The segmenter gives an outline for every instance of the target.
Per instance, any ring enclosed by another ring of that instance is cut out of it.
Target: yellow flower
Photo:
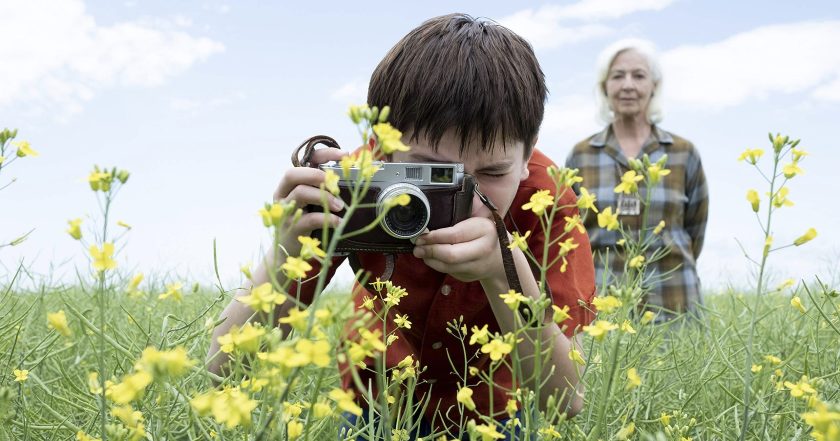
[[[608,207],[598,214],[597,219],[599,227],[607,229],[609,231],[617,230],[619,228],[618,215],[612,213],[612,207]]]
[[[490,354],[491,360],[496,361],[500,360],[503,356],[509,354],[513,348],[512,344],[506,342],[498,338],[494,338],[485,344],[481,347],[481,352],[486,354]]]
[[[411,201],[411,196],[406,193],[402,193],[398,195],[390,198],[385,201],[386,208],[391,208],[397,206],[407,206]]]
[[[592,302],[598,312],[605,313],[610,313],[621,306],[622,306],[622,301],[619,299],[611,295],[605,296],[599,296],[594,298]]]
[[[13,373],[15,377],[14,381],[17,382],[23,383],[24,382],[28,379],[29,371],[25,369],[15,369],[14,368]]]
[[[112,180],[113,182],[113,177],[110,172],[103,172],[99,170],[98,165],[90,174],[87,179],[92,190],[95,191],[100,191],[106,192],[110,191]]]
[[[550,194],[550,190],[539,190],[531,195],[529,202],[520,207],[524,210],[531,210],[535,215],[542,216],[545,212],[546,208],[554,205],[555,201],[554,196]]]
[[[648,174],[650,178],[650,184],[655,185],[659,183],[663,177],[669,175],[671,171],[667,169],[662,168],[659,164],[652,164],[648,169]]]
[[[218,337],[216,341],[220,344],[222,352],[230,353],[237,349],[249,353],[254,353],[259,349],[260,337],[266,333],[265,328],[257,327],[250,323],[246,323],[243,327],[232,326],[227,334]]]
[[[76,240],[81,240],[82,234],[80,227],[83,219],[77,218],[72,220],[68,220],[69,227],[66,231],[72,238]]]
[[[107,390],[107,396],[113,401],[118,404],[126,404],[143,396],[146,387],[152,382],[153,378],[151,374],[145,371],[139,371],[127,375],[123,377],[121,382],[113,385]]]
[[[371,127],[376,135],[379,146],[385,154],[390,154],[396,151],[406,152],[411,149],[401,141],[402,133],[391,125],[390,123],[379,123]]]
[[[751,204],[752,209],[754,212],[758,212],[760,207],[760,199],[758,194],[754,189],[749,189],[746,196],[747,201]]]
[[[346,391],[338,388],[329,391],[329,398],[336,402],[339,408],[342,410],[358,416],[362,415],[362,410],[354,401],[354,394],[351,390]]]
[[[616,440],[626,440],[630,438],[635,431],[635,423],[631,421],[628,425],[622,427],[616,434]]]
[[[577,248],[579,244],[575,242],[573,238],[569,238],[564,241],[558,243],[560,248],[559,255],[561,257],[565,256],[571,251]]]
[[[48,328],[54,329],[65,337],[69,337],[72,333],[71,329],[69,328],[67,319],[64,310],[60,310],[54,313],[48,313],[47,316]]]
[[[662,425],[666,427],[670,425],[671,417],[669,414],[662,412],[660,417],[660,421]]]
[[[5,157],[1,155],[0,156],[0,165],[2,165],[5,160]]]
[[[110,410],[111,415],[117,417],[126,427],[134,428],[141,426],[144,419],[141,412],[133,409],[130,405],[123,405],[125,406],[114,407]]]
[[[218,422],[223,424],[230,429],[240,425],[246,426],[250,426],[251,422],[251,411],[256,407],[258,403],[250,398],[238,388],[229,388],[217,393],[213,400],[212,411],[214,417]]]
[[[510,418],[514,418],[518,409],[517,402],[517,401],[513,399],[509,399],[506,404],[505,408],[506,412]]]
[[[643,325],[651,322],[655,319],[657,314],[652,311],[645,311],[640,321]]]
[[[307,325],[306,324],[309,314],[309,310],[307,309],[301,310],[295,306],[290,309],[287,316],[279,319],[279,323],[289,324],[295,329],[299,331],[304,331]]]
[[[791,306],[800,311],[800,313],[805,314],[806,310],[802,304],[799,296],[794,296],[791,300],[790,302]]]
[[[809,384],[807,376],[803,376],[798,383],[794,383],[787,381],[784,382],[784,386],[790,390],[790,394],[795,398],[800,398],[807,394],[814,395],[818,392]]]
[[[306,339],[302,339],[297,341],[294,352],[291,358],[287,362],[287,366],[294,367],[304,366],[309,364],[313,364],[320,367],[325,367],[329,364],[331,359],[329,355],[331,351],[331,347],[327,341],[323,340],[314,341]]]
[[[312,414],[315,418],[320,419],[324,418],[332,414],[332,409],[330,405],[322,402],[319,402],[312,405]]]
[[[159,294],[158,299],[160,300],[164,300],[170,297],[179,302],[182,300],[182,291],[181,293],[182,285],[180,282],[168,284],[166,286],[166,292]]]
[[[817,401],[812,407],[811,411],[801,415],[804,421],[814,429],[810,434],[816,441],[835,441],[840,439],[840,411],[832,410],[823,402]]]
[[[103,272],[107,270],[116,268],[117,264],[112,258],[114,251],[114,245],[110,242],[105,242],[100,250],[96,245],[91,245],[89,251],[93,260],[92,263],[94,269],[98,272]]]
[[[477,326],[473,326],[471,330],[472,334],[469,342],[471,345],[480,344],[485,345],[489,340],[489,334],[488,325],[485,324],[480,330]]]
[[[553,313],[553,321],[558,324],[570,318],[571,317],[569,314],[570,309],[569,305],[564,305],[563,309],[556,305],[552,305]]]
[[[632,268],[639,268],[643,265],[645,261],[645,257],[641,255],[632,258],[629,262],[629,266]]]
[[[272,205],[267,204],[258,211],[265,227],[278,226],[282,221],[286,213],[286,209],[283,205],[276,203],[270,204]]]
[[[457,393],[457,401],[465,406],[468,410],[475,410],[476,406],[472,398],[473,391],[467,387],[461,387]]]
[[[772,365],[778,365],[782,363],[781,359],[773,355],[765,355],[764,358],[765,361]]]
[[[582,366],[585,364],[585,360],[583,358],[581,354],[577,349],[574,348],[570,350],[569,355],[570,360],[579,365]]]
[[[516,290],[511,289],[506,293],[500,294],[499,297],[503,299],[505,304],[512,310],[516,310],[521,302],[528,300],[524,295],[515,291]]]
[[[387,292],[386,294],[385,301],[386,305],[393,307],[400,303],[400,299],[408,295],[407,291],[403,288],[399,286],[388,283],[386,285]]]
[[[398,327],[402,328],[411,329],[412,323],[408,320],[408,316],[404,315],[396,314],[396,316],[394,320],[394,322]]]
[[[339,176],[335,172],[330,169],[328,169],[325,173],[324,181],[323,185],[325,189],[334,195],[338,195],[340,191],[338,185],[339,180]]]
[[[664,229],[665,225],[666,225],[664,220],[661,220],[654,229],[653,232],[653,234],[659,234]]]
[[[294,279],[303,279],[308,271],[312,270],[312,266],[304,260],[299,258],[288,256],[281,267],[289,278]]]
[[[790,287],[794,285],[796,280],[792,279],[787,279],[781,283],[781,284],[775,289],[780,291]]]
[[[481,441],[491,441],[495,439],[503,439],[506,437],[504,435],[497,432],[495,424],[488,425],[475,425],[475,431],[481,435]]]
[[[642,384],[642,379],[638,374],[636,368],[631,368],[626,371],[627,381],[626,389],[630,390],[634,389]]]
[[[786,187],[781,187],[778,191],[774,197],[773,195],[772,201],[772,205],[778,208],[785,206],[792,206],[795,204],[791,200],[787,199],[787,194],[789,193],[789,189]]]
[[[289,421],[287,425],[287,436],[289,440],[294,440],[300,437],[303,432],[304,426],[301,422],[297,421]]]
[[[76,433],[76,440],[79,441],[101,441],[101,438],[95,438],[90,436],[81,430]]]
[[[580,187],[580,194],[577,200],[577,207],[580,209],[590,209],[597,213],[599,212],[595,204],[596,198],[594,194],[589,193],[587,189],[583,187]]]
[[[137,273],[131,280],[128,285],[127,290],[129,292],[133,292],[137,290],[144,277],[145,276],[141,273]]]
[[[610,331],[618,329],[618,325],[612,323],[608,321],[597,320],[594,325],[588,326],[584,326],[583,330],[598,341],[602,341]]]
[[[804,171],[799,167],[797,162],[795,161],[788,164],[784,165],[783,170],[783,174],[788,180],[796,176],[804,173]]]
[[[531,233],[529,229],[524,235],[520,235],[518,231],[513,232],[510,244],[509,243],[508,248],[512,250],[515,247],[519,248],[520,250],[525,251],[528,249],[527,240]]]
[[[751,367],[751,372],[754,373],[758,373],[762,370],[763,366],[762,365],[754,364]]]
[[[637,171],[631,170],[626,172],[625,172],[621,178],[621,183],[614,188],[614,192],[617,193],[631,194],[637,192],[638,188],[637,183],[645,178],[644,177],[635,173]]]
[[[549,438],[547,439],[559,439],[563,437],[563,435],[557,431],[554,427],[549,426],[544,428],[540,429],[538,433],[544,436]]]
[[[747,160],[751,164],[755,165],[760,157],[765,153],[762,149],[747,149],[738,157],[738,161],[742,161]]]
[[[178,377],[183,375],[191,368],[195,365],[195,361],[190,359],[185,348],[180,345],[171,350],[161,351],[154,347],[148,347],[143,351],[140,359],[134,368],[145,370],[156,376],[161,375],[172,377]]]
[[[635,334],[636,332],[634,328],[632,326],[629,320],[624,320],[620,327],[620,330],[626,333],[631,334]]]
[[[803,157],[808,155],[807,151],[796,149],[797,148],[792,148],[791,150],[792,158],[794,162],[798,162]]]
[[[88,372],[88,388],[91,394],[97,395],[102,393],[102,388],[99,381],[98,372]]]
[[[251,291],[249,295],[236,297],[236,300],[247,305],[255,311],[261,311],[265,313],[271,312],[275,305],[281,305],[286,299],[285,294],[275,291],[271,283],[267,282],[256,287],[252,287]]]
[[[569,233],[573,229],[577,229],[579,233],[583,234],[587,232],[580,216],[576,214],[572,217],[564,216],[564,220],[565,224],[564,231],[565,233]]]
[[[809,228],[803,235],[794,240],[794,245],[799,246],[804,244],[814,239],[817,235],[817,231],[813,228]]]
[[[28,141],[17,141],[11,144],[17,147],[16,155],[19,157],[24,157],[26,156],[35,157],[39,156],[39,153],[33,149]]]

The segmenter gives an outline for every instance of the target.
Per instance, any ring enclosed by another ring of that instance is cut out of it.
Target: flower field
[[[0,277],[0,440],[162,440],[166,439],[293,440],[377,439],[403,441],[419,426],[418,414],[431,404],[419,391],[428,387],[423,363],[409,355],[389,369],[383,361],[400,328],[410,329],[414,318],[396,313],[393,329],[385,317],[412,293],[387,281],[367,281],[379,294],[355,308],[349,290],[324,292],[325,281],[310,263],[328,266],[344,224],[338,226],[330,242],[301,236],[298,253],[280,255],[287,247],[274,247],[284,263],[268,283],[247,283],[254,279],[250,268],[242,268],[242,289],[214,280],[161,280],[123,272],[114,259],[120,243],[130,239],[130,225],[116,221],[110,207],[121,186],[132,184],[128,170],[95,167],[87,180],[99,206],[98,224],[84,229],[78,213],[68,213],[68,240],[77,240],[90,261],[75,284],[31,286],[25,266]],[[457,405],[436,411],[436,430],[425,439],[503,440],[505,433],[519,433],[521,439],[624,440],[799,439],[840,440],[840,297],[835,287],[818,279],[767,286],[768,259],[788,246],[803,246],[817,235],[813,229],[774,248],[771,224],[778,210],[790,210],[786,183],[802,172],[798,165],[806,153],[787,137],[771,136],[773,163],[761,164],[762,150],[750,148],[739,158],[759,170],[770,190],[763,202],[757,190],[747,191],[747,202],[756,214],[765,246],[752,261],[757,274],[755,285],[740,292],[709,293],[699,313],[662,321],[665,312],[641,311],[636,307],[649,281],[644,268],[660,255],[650,247],[661,225],[635,236],[624,230],[617,216],[607,209],[596,215],[603,228],[622,232],[627,263],[624,273],[614,275],[593,304],[596,320],[581,330],[582,344],[568,352],[585,390],[583,409],[574,417],[567,417],[568,398],[542,389],[539,380],[524,375],[518,344],[528,340],[541,355],[550,351],[536,335],[543,326],[564,325],[568,309],[512,291],[500,294],[513,312],[522,304],[550,323],[524,323],[513,333],[495,333],[454,320],[446,331],[460,342],[461,353],[448,353],[457,382]],[[341,161],[343,170],[361,170],[351,209],[365,192],[379,153],[408,148],[400,142],[400,133],[387,124],[387,111],[359,106],[349,112],[366,145],[371,139],[374,149]],[[258,318],[214,338],[229,361],[221,373],[210,373],[206,360],[221,311],[235,297]],[[557,188],[536,193],[527,206],[549,227],[560,208],[558,195],[578,182],[575,170],[551,169]],[[521,387],[505,391],[507,400],[493,416],[475,413],[474,391],[494,387],[494,372],[504,366],[510,368]],[[255,218],[276,241],[301,215],[296,206],[275,202],[266,204]],[[653,164],[643,157],[615,192],[639,192],[638,182],[650,191],[667,174],[666,161]],[[27,142],[13,141],[17,132],[4,131],[0,137],[0,170],[17,160],[30,160],[38,155]],[[555,264],[565,266],[565,255],[577,245],[561,236],[532,258],[544,270]],[[313,304],[298,304],[294,282],[308,278],[318,280]],[[583,189],[576,206],[583,212],[594,209],[592,196]],[[336,194],[337,176],[328,172],[321,191]],[[479,354],[487,354],[492,361],[482,370],[467,366]],[[378,394],[360,380],[362,371],[374,373]],[[355,388],[341,387],[341,371],[351,374]],[[521,246],[526,236],[515,234],[509,247]],[[380,424],[367,423],[362,414],[373,414]],[[280,305],[291,305],[286,314],[274,316]],[[406,204],[405,198],[395,197],[388,207]],[[12,247],[27,237],[0,241]]]

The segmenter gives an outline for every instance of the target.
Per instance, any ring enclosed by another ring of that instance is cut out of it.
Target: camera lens
[[[411,184],[401,183],[386,188],[380,195],[377,202],[377,209],[379,213],[386,208],[385,201],[402,194],[407,194],[411,200],[406,206],[397,205],[390,208],[382,220],[381,224],[386,233],[394,237],[402,239],[408,239],[418,236],[426,229],[429,219],[429,203],[424,193],[417,187]]]

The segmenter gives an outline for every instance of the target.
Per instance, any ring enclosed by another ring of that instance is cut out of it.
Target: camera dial
[[[377,216],[381,215],[383,210],[387,209],[386,201],[401,194],[407,194],[410,198],[410,202],[404,206],[397,205],[390,208],[383,218],[380,223],[385,232],[398,239],[409,239],[419,236],[427,227],[430,217],[430,206],[427,197],[417,186],[407,183],[396,183],[386,188],[379,194],[376,205]]]

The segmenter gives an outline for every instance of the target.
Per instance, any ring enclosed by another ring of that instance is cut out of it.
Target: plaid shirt
[[[663,247],[668,251],[666,256],[647,267],[654,280],[661,280],[661,275],[669,273],[666,280],[646,288],[647,294],[646,303],[662,307],[668,310],[682,312],[694,309],[695,304],[701,303],[700,284],[696,269],[696,260],[702,249],[708,214],[708,189],[699,154],[690,142],[654,126],[641,151],[649,155],[653,163],[667,153],[666,168],[671,170],[652,193],[647,225],[650,229],[664,219],[665,229],[659,234],[650,251]],[[630,170],[627,158],[621,150],[613,130],[609,126],[601,132],[577,144],[567,159],[566,167],[579,169],[583,186],[597,197],[596,205],[600,211],[610,206],[615,210],[618,196],[614,190],[624,172]],[[616,243],[620,238],[619,231],[608,231],[599,227],[594,213],[589,213],[584,222],[588,231],[595,262],[597,283],[603,283],[605,262],[614,274],[622,274],[625,260],[620,248],[616,249]],[[638,231],[642,220],[641,215],[620,215],[623,226],[631,231]],[[647,190],[640,181],[639,193],[643,199]]]

